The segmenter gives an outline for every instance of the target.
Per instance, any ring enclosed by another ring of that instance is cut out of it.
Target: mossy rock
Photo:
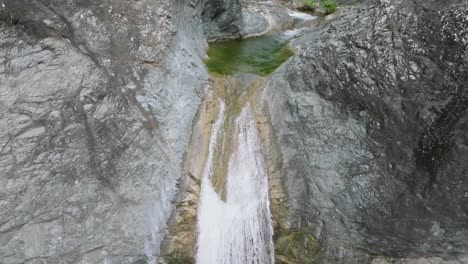
[[[280,230],[276,236],[275,234],[275,254],[277,257],[277,263],[292,264],[292,263],[311,264],[318,264],[323,257],[323,248],[312,234],[311,230],[307,229],[296,229],[292,230]]]
[[[167,264],[193,264],[195,263],[195,259],[187,253],[185,252],[179,251],[175,251],[164,257],[165,260]]]

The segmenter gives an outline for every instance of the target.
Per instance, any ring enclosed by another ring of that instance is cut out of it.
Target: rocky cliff
[[[307,33],[293,43],[298,53],[271,77],[264,95],[266,112],[270,115],[282,155],[281,169],[290,204],[290,226],[297,229],[310,228],[326,245],[328,256],[332,262],[365,263],[370,261],[367,255],[384,255],[390,257],[438,256],[454,258],[468,254],[468,213],[467,208],[468,190],[466,124],[468,65],[468,4],[464,1],[370,1],[364,5],[343,10],[336,18]]]
[[[0,1],[0,10],[0,190],[0,263],[151,263],[158,254],[160,242],[165,232],[166,221],[172,212],[171,200],[174,196],[181,173],[184,152],[188,144],[192,121],[205,90],[208,77],[202,61],[206,44],[202,23],[203,4],[199,1],[145,0],[141,1],[36,0],[32,1]]]
[[[181,182],[187,183],[183,165],[193,127],[192,123],[209,86],[209,77],[203,64],[207,40],[230,38],[261,33],[268,29],[268,19],[248,10],[242,11],[240,1],[190,0],[91,1],[87,0],[0,0],[0,187],[0,263],[154,263],[159,255],[161,242],[167,231],[167,222],[174,208],[173,201]],[[291,241],[312,246],[303,259],[312,263],[389,263],[391,258],[429,258],[397,261],[405,263],[466,263],[468,252],[468,114],[466,110],[468,103],[468,4],[462,0],[427,1],[370,0],[357,6],[343,8],[290,44],[297,54],[269,77],[259,104],[266,118],[260,122],[265,127],[271,122],[271,138],[263,140],[272,146],[267,156],[283,193],[275,193],[273,206],[284,209],[286,237],[285,244],[291,246]],[[275,21],[281,21],[288,10],[282,9]],[[287,22],[278,24],[278,30],[289,27]]]

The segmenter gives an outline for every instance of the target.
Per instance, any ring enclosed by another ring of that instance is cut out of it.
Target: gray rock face
[[[241,34],[242,36],[246,36],[257,35],[262,34],[268,31],[270,26],[266,18],[262,15],[258,14],[258,13],[246,10],[247,11],[243,11],[241,27]]]
[[[369,260],[360,253],[398,257],[425,255],[452,257],[468,254],[468,192],[467,134],[468,32],[468,4],[464,1],[382,1],[369,1],[365,7],[346,9],[339,17],[320,28],[309,32],[293,43],[297,50],[297,55],[279,69],[271,78],[264,96],[267,111],[271,117],[283,157],[282,170],[290,201],[290,222],[293,227],[312,227],[328,248],[327,254],[332,259],[346,263],[365,263]]]
[[[181,176],[183,156],[189,139],[191,124],[203,94],[208,77],[201,59],[205,45],[201,20],[202,4],[197,2],[190,5],[184,1],[146,0],[136,2],[120,1],[93,1],[30,0],[24,1],[0,1],[0,186],[0,263],[151,263],[157,254],[166,223],[172,209],[171,200],[176,190],[176,183]]]
[[[241,7],[239,0],[204,0],[204,6],[202,14],[205,36],[210,40],[221,40],[226,39],[239,38],[242,18]]]
[[[285,5],[275,1],[271,2],[254,1],[248,2],[244,1],[242,7],[242,19],[240,28],[240,32],[243,38],[256,37],[262,35],[275,33],[285,31],[294,27],[300,20],[291,16],[292,10],[288,9]]]

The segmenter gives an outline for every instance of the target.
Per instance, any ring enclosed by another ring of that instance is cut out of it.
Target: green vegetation
[[[303,6],[298,8],[301,11],[305,12],[314,13],[316,10],[318,6],[316,0],[303,0]],[[337,4],[335,0],[320,0],[320,5],[324,8],[327,15],[335,12],[337,8]]]
[[[207,52],[209,57],[206,64],[211,72],[227,75],[238,73],[251,73],[263,76],[270,74],[284,62],[293,55],[292,51],[288,49],[287,44],[288,39],[282,36],[272,36],[270,35],[252,39],[244,40],[236,40],[211,44]]]
[[[313,10],[313,8],[314,10],[317,4],[315,1],[316,0],[304,0],[304,5]]]
[[[327,14],[331,14],[335,12],[337,7],[337,2],[336,4],[335,0],[322,0],[322,4],[323,6],[326,10]]]
[[[315,0],[304,0],[304,4],[310,7],[315,7],[316,3]]]
[[[316,0],[304,0],[303,5],[297,9],[304,12],[312,13],[314,12],[317,6]]]

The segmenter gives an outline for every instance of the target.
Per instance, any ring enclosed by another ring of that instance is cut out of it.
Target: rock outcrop
[[[239,38],[241,35],[241,23],[242,19],[241,6],[239,0],[225,0],[221,1],[215,0],[204,0],[204,5],[202,14],[205,36],[210,40],[222,40]]]
[[[331,21],[297,39],[293,44],[298,54],[272,75],[264,95],[265,108],[271,119],[282,154],[281,170],[289,201],[289,222],[292,229],[312,228],[316,236],[324,243],[329,261],[348,263],[368,263],[372,255],[383,255],[393,257],[434,256],[454,258],[468,254],[468,217],[467,130],[468,34],[468,4],[464,1],[383,1],[372,1],[360,7],[346,8]]]
[[[171,201],[177,189],[176,185],[182,174],[183,157],[188,144],[193,119],[205,91],[208,77],[202,60],[206,43],[203,33],[202,18],[203,4],[199,1],[146,0],[134,2],[116,0],[110,1],[86,1],[35,0],[31,1],[0,1],[0,186],[0,263],[151,263],[158,254],[160,242],[165,232],[166,222],[172,211]]]

